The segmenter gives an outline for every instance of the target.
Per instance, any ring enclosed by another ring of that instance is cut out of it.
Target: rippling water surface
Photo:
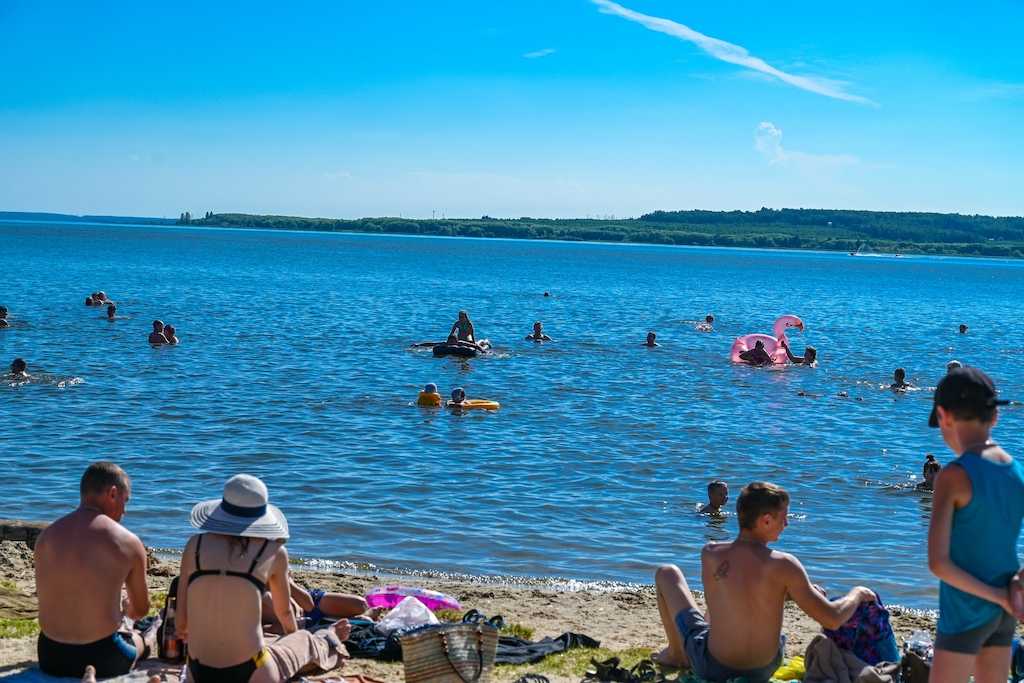
[[[933,608],[936,592],[924,559],[929,497],[898,487],[918,475],[926,451],[950,459],[937,431],[926,428],[930,391],[895,396],[886,389],[894,367],[905,366],[913,383],[933,387],[950,357],[980,365],[991,373],[1007,398],[1024,397],[1024,263],[944,258],[855,258],[837,254],[232,230],[0,223],[5,263],[0,303],[10,307],[12,328],[0,331],[0,360],[22,355],[45,382],[0,387],[0,459],[5,517],[50,520],[76,504],[78,476],[89,461],[103,457],[122,464],[135,480],[127,524],[152,546],[180,547],[189,533],[187,514],[194,501],[218,496],[224,479],[242,471],[262,476],[292,525],[292,554],[394,567],[650,582],[654,565],[671,560],[693,574],[701,544],[735,534],[735,516],[717,521],[694,513],[709,480],[720,477],[731,484],[730,508],[744,482],[767,478],[793,493],[792,520],[778,547],[800,555],[814,578],[837,590],[865,582],[896,603]],[[734,336],[768,331],[781,313],[797,313],[808,326],[802,340],[818,347],[821,367],[775,371],[732,366],[726,358]],[[493,340],[498,353],[466,362],[408,350],[410,342],[442,338],[460,308],[468,309],[480,335]],[[498,413],[430,411],[412,405],[419,387],[430,381],[502,403]],[[181,346],[152,349],[145,339],[154,317],[176,324]],[[111,323],[81,302],[96,288],[118,301],[121,319]],[[1005,413],[996,433],[1011,452],[1021,450],[1021,411]],[[556,342],[537,346],[522,339],[538,319]],[[713,334],[696,333],[693,323],[709,311],[718,319]],[[649,328],[659,332],[660,349],[639,345]]]

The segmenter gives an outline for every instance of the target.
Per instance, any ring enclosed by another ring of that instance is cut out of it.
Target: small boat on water
[[[851,256],[870,257],[891,258],[903,258],[902,254],[898,252],[892,253],[884,253],[865,251],[866,242],[858,245],[857,250],[848,253]]]

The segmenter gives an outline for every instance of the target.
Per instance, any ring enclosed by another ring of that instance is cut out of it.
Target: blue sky
[[[319,216],[635,216],[654,209],[810,207],[1024,215],[1024,53],[1019,49],[1024,3],[883,2],[839,3],[687,2],[683,0],[518,0],[507,2],[254,2],[96,3],[0,0],[0,209],[171,216],[208,210]]]

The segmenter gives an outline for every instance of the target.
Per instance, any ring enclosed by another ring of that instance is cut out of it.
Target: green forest
[[[536,218],[498,219],[484,216],[479,219],[412,219],[387,217],[352,220],[207,212],[202,219],[184,213],[178,223],[203,226],[474,237],[563,240],[738,247],[802,249],[885,253],[961,255],[1024,258],[1024,218],[935,213],[763,208],[757,211],[658,211],[631,219],[550,219]]]

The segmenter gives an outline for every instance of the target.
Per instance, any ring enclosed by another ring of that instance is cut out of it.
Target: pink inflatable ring
[[[755,347],[757,341],[762,341],[766,351],[772,358],[775,364],[784,364],[788,362],[788,357],[781,345],[782,340],[790,344],[786,334],[787,328],[794,328],[802,332],[804,328],[804,324],[800,318],[794,315],[783,315],[776,320],[773,328],[774,336],[766,334],[750,334],[739,337],[734,341],[730,355],[731,361],[735,363],[744,363],[739,354]]]

